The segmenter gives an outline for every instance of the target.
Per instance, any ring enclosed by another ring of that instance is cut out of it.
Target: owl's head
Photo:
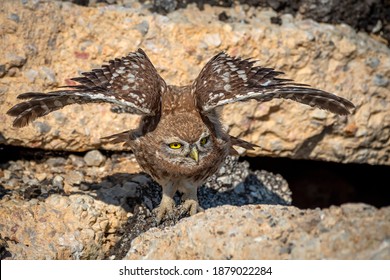
[[[170,162],[180,164],[193,165],[197,165],[202,162],[205,157],[213,150],[213,146],[212,139],[208,132],[205,131],[194,141],[176,136],[169,137],[164,140],[161,144],[161,148],[162,152]]]
[[[202,165],[204,160],[214,151],[215,145],[215,138],[199,116],[191,113],[172,114],[160,124],[163,129],[162,137],[158,140],[160,149],[159,152],[164,160],[173,164],[191,166]]]

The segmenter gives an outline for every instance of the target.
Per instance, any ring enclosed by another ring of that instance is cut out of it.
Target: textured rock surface
[[[10,254],[5,256],[14,259],[102,259],[107,250],[114,245],[117,240],[116,233],[120,225],[126,221],[127,213],[120,206],[108,205],[87,195],[72,195],[68,197],[55,194],[42,201],[35,199],[25,201],[10,199],[0,203],[1,234],[7,241],[7,250]]]
[[[173,227],[164,229],[152,229],[136,238],[126,258],[131,259],[390,259],[390,207],[379,209],[363,204],[347,204],[340,207],[332,207],[328,209],[303,210],[290,206],[244,206],[240,207],[226,206],[211,209],[190,218],[182,220]]]
[[[161,188],[148,177],[139,173],[139,167],[132,154],[115,154],[104,156],[94,149],[83,156],[71,154],[46,158],[37,152],[33,156],[38,159],[9,161],[0,165],[0,258],[21,259],[102,259],[111,256],[125,256],[130,247],[130,241],[143,232],[156,225],[152,211],[161,201]],[[280,176],[264,171],[250,171],[248,162],[237,162],[235,158],[228,158],[225,164],[218,173],[219,177],[212,177],[207,186],[199,189],[199,199],[202,207],[209,208],[227,204],[237,205],[256,204],[274,204],[291,205],[291,192],[286,181]],[[173,225],[181,218],[186,216],[178,205],[175,219],[165,221],[160,227]],[[99,159],[99,166],[87,162],[92,158]],[[144,214],[139,213],[138,208],[144,209]],[[220,180],[229,176],[231,181]],[[175,198],[179,204],[179,194]],[[25,156],[29,156],[27,150]]]
[[[151,211],[161,200],[161,189],[146,176],[140,173],[133,154],[102,154],[93,150],[94,158],[101,158],[100,166],[86,165],[91,152],[84,154],[65,154],[47,158],[35,152],[30,160],[13,160],[0,164],[0,259],[121,259],[128,253],[128,258],[175,258],[218,259],[222,258],[313,259],[325,258],[336,259],[390,259],[390,207],[378,209],[364,204],[350,204],[327,209],[303,210],[291,206],[291,192],[285,180],[280,176],[264,171],[251,171],[246,162],[237,162],[232,158],[228,158],[225,164],[199,192],[200,204],[207,210],[203,213],[180,220],[184,215],[178,206],[173,221],[167,220],[157,228]]]
[[[175,10],[185,8],[188,4],[195,3],[200,9],[204,9],[205,5],[229,7],[233,7],[239,4],[244,5],[245,8],[261,6],[262,7],[269,7],[281,14],[297,14],[302,17],[312,19],[318,22],[331,23],[345,23],[355,28],[355,30],[362,30],[376,34],[383,37],[390,45],[390,4],[388,1],[376,0],[362,0],[358,2],[354,0],[335,1],[333,0],[292,0],[288,1],[284,0],[204,0],[200,1],[194,0],[142,0],[142,2],[150,6],[151,10],[166,14]],[[61,0],[64,1],[70,1],[77,4],[87,6],[94,6],[108,4],[116,4],[125,6],[131,6],[134,0]],[[229,17],[223,13],[218,17],[222,20],[229,21]],[[281,20],[275,16],[273,20],[276,24]]]
[[[1,258],[22,259],[103,259],[110,248],[114,246],[119,239],[118,230],[124,225],[131,214],[127,205],[127,200],[135,197],[134,190],[129,185],[123,186],[121,180],[109,177],[113,174],[126,174],[125,179],[136,178],[139,168],[132,156],[114,155],[104,162],[101,167],[87,166],[81,156],[71,155],[67,157],[60,156],[39,160],[24,160],[10,161],[0,165],[0,235],[6,243],[6,252],[1,254]]]
[[[245,10],[238,6],[233,9],[206,6],[202,12],[193,6],[164,16],[151,13],[137,3],[128,8],[111,6],[99,8],[86,8],[67,3],[28,1],[24,5],[17,1],[3,1],[0,17],[1,47],[4,51],[0,52],[0,143],[50,149],[79,151],[93,148],[122,149],[118,146],[101,142],[100,137],[126,130],[136,125],[138,118],[122,114],[118,115],[111,112],[109,105],[90,105],[69,107],[41,119],[25,129],[11,129],[12,119],[4,114],[16,102],[16,95],[23,92],[52,90],[61,85],[71,84],[70,77],[77,76],[79,72],[95,68],[106,61],[141,47],[147,52],[161,74],[171,84],[187,84],[194,79],[205,62],[220,50],[227,50],[230,54],[259,59],[264,66],[277,68],[286,72],[288,77],[338,94],[352,100],[357,106],[356,113],[348,118],[335,116],[323,111],[287,101],[276,100],[261,104],[253,102],[232,105],[224,108],[223,117],[231,133],[262,146],[251,155],[289,156],[295,158],[308,158],[342,162],[352,162],[378,164],[390,164],[390,107],[389,77],[390,73],[390,51],[385,45],[362,33],[357,33],[346,25],[334,26],[316,23],[309,20],[299,20],[287,15],[281,17],[282,25],[271,24],[272,11],[252,8]],[[230,22],[218,21],[218,17],[224,11],[230,18]]]

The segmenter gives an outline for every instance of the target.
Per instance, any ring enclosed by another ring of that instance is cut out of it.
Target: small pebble
[[[68,173],[68,174],[64,176],[64,179],[71,185],[79,185],[83,180],[84,182],[84,176],[82,172],[80,171],[73,170]]]
[[[53,178],[52,182],[53,186],[60,189],[63,189],[63,184],[64,178],[59,175],[57,175]]]
[[[136,31],[137,30],[144,36],[148,33],[149,27],[149,25],[148,21],[145,20],[135,26]]]
[[[5,180],[9,180],[11,177],[11,173],[12,175],[11,171],[7,170],[4,170],[3,173],[4,174],[4,178]]]
[[[80,184],[79,189],[83,191],[86,191],[90,189],[88,185],[84,184]]]
[[[380,74],[376,74],[374,77],[373,81],[376,86],[381,87],[387,87],[389,83],[389,79],[386,77]]]
[[[85,156],[84,155],[84,160],[88,166],[100,166],[105,160],[106,159],[104,155],[102,155],[100,151],[96,150],[92,150],[92,151],[87,152]]]
[[[52,167],[57,167],[62,166],[66,164],[66,159],[61,157],[53,157],[46,160],[46,164],[47,164]]]
[[[79,168],[84,167],[86,163],[84,159],[81,157],[75,155],[71,155],[68,157],[71,161],[72,165]]]

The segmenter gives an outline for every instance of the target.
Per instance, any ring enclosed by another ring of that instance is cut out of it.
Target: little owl
[[[68,105],[98,102],[108,102],[121,106],[125,112],[142,115],[138,128],[107,137],[109,141],[127,143],[133,152],[140,166],[157,182],[161,185],[163,193],[161,202],[156,211],[157,222],[172,214],[175,206],[173,197],[177,190],[182,193],[183,207],[191,216],[201,210],[197,197],[197,190],[213,173],[217,171],[227,156],[236,153],[232,146],[240,146],[247,149],[253,149],[254,145],[229,135],[222,127],[217,109],[226,104],[253,99],[263,102],[276,98],[286,98],[343,115],[350,113],[354,106],[350,101],[330,93],[278,77],[282,72],[254,65],[255,61],[230,56],[222,52],[213,57],[205,66],[192,84],[185,86],[166,85],[143,50],[139,49],[122,58],[112,60],[106,65],[88,72],[82,73],[83,77],[72,78],[80,84],[47,93],[31,92],[20,94],[17,98],[27,100],[12,107],[7,113],[12,116],[16,117],[13,123],[14,127],[23,127],[37,118]]]

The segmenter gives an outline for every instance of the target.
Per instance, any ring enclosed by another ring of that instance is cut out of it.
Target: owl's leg
[[[197,194],[197,187],[192,186],[191,188],[186,188],[186,192],[183,193],[182,200],[184,200],[184,202],[182,206],[184,210],[184,211],[188,212],[190,216],[191,216],[199,212],[205,211],[204,210],[199,204]]]
[[[159,225],[165,217],[168,216],[168,218],[172,216],[174,211],[175,205],[175,201],[174,203],[173,197],[176,191],[176,189],[171,183],[162,186],[162,198],[160,204],[155,210],[156,217],[156,221]]]

